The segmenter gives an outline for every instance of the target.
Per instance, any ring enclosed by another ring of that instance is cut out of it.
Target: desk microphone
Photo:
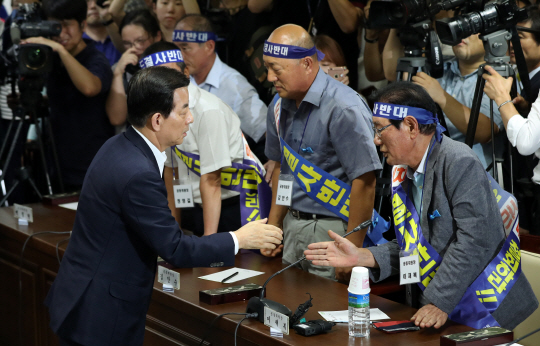
[[[271,279],[279,274],[305,260],[306,258],[304,255],[303,257],[281,270],[275,273],[268,278],[262,287],[261,292],[259,297],[253,297],[249,299],[246,313],[252,313],[257,312],[259,321],[264,323],[264,308],[265,306],[277,312],[284,314],[290,318],[292,314],[291,310],[284,305],[268,299],[264,298],[266,286]],[[366,221],[365,221],[351,231],[345,234],[343,237],[346,237],[353,233],[365,228],[369,227],[372,223],[371,219]]]

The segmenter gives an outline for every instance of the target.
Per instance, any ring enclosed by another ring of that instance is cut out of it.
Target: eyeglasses
[[[375,135],[380,139],[381,139],[381,135],[382,131],[383,131],[387,128],[393,124],[389,124],[383,127],[378,129],[374,125],[372,128],[374,132],[374,136]]]
[[[131,42],[123,41],[123,44],[126,49],[129,49],[133,47],[139,48],[139,49],[143,47],[144,43],[151,37],[146,37],[148,38],[142,38],[136,39],[133,43]]]

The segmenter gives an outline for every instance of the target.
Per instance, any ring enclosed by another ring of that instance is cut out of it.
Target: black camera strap
[[[523,51],[521,45],[520,40],[516,26],[512,26],[508,28],[512,35],[511,40],[516,60],[519,75],[521,82],[526,93],[531,91],[529,75]]]
[[[437,33],[432,29],[428,35],[428,47],[427,47],[429,55],[428,59],[430,63],[430,73],[431,77],[435,78],[439,78],[443,77],[444,69],[442,51],[439,41]]]

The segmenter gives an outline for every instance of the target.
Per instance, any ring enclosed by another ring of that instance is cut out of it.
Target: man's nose
[[[267,79],[269,82],[273,82],[277,81],[277,77],[275,73],[271,70],[269,69],[267,72]]]

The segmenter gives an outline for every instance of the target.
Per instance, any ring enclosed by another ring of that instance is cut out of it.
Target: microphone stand
[[[279,271],[270,276],[263,285],[261,292],[259,297],[254,297],[250,298],[248,302],[248,306],[246,312],[249,313],[257,312],[259,321],[264,322],[264,307],[266,306],[271,309],[287,316],[290,318],[292,314],[291,310],[282,304],[276,302],[265,298],[265,294],[266,286],[271,279],[288,269],[296,265],[306,259],[304,255],[303,257]],[[363,222],[352,230],[344,235],[343,237],[347,237],[351,234],[368,227],[371,226],[372,222],[371,219]]]

